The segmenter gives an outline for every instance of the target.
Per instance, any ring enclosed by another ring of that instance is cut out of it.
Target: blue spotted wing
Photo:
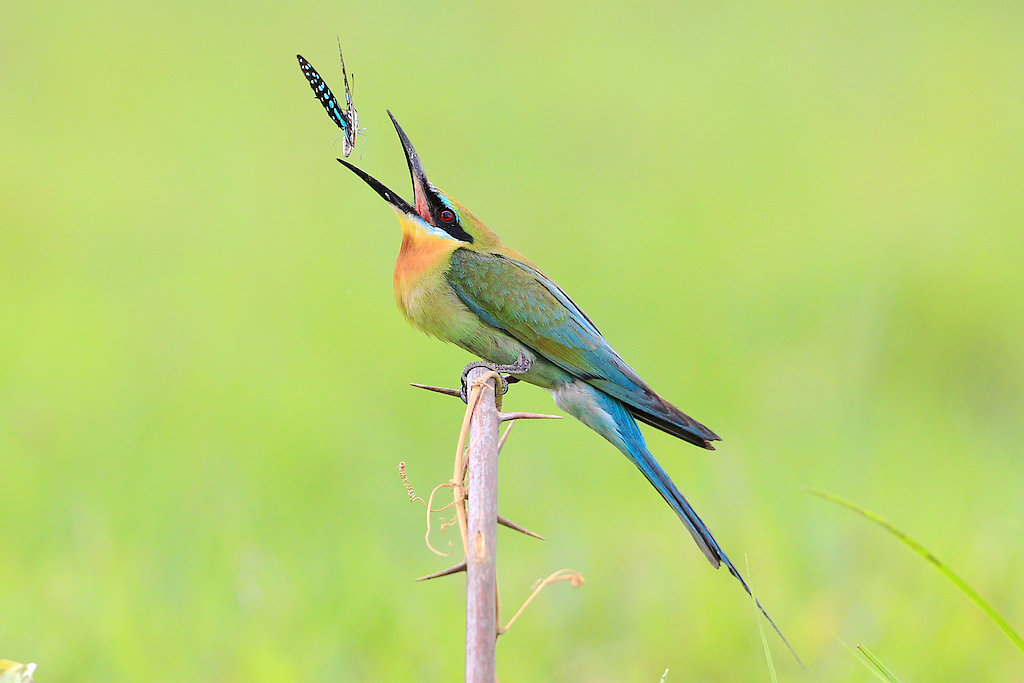
[[[337,99],[324,80],[311,64],[299,54],[297,58],[301,69],[315,95],[331,119],[340,128],[343,142],[343,154],[347,158],[355,146],[356,136],[358,129],[358,115],[353,105],[350,88],[339,41],[339,55],[345,85],[346,103],[345,109],[341,108]]]

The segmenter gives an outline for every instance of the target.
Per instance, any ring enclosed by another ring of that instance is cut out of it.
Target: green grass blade
[[[872,666],[888,681],[892,683],[898,683],[898,680],[881,661],[862,644],[858,644],[857,649]]]
[[[857,649],[851,647],[836,634],[832,633],[833,637],[872,673],[876,678],[887,683],[899,683],[898,679],[895,678],[882,663],[862,645],[858,644]]]
[[[755,620],[757,624],[772,683],[778,683],[777,675],[775,670],[771,653],[768,646],[766,634],[763,625],[760,608],[757,602],[753,588],[754,583],[752,577],[749,562],[749,558],[745,555],[745,562],[748,582],[751,588],[751,601],[754,611]]]
[[[919,543],[881,517],[851,502],[829,493],[812,489],[805,489],[808,493],[843,506],[869,519],[887,530],[931,564],[966,595],[1001,629],[1020,651],[1024,654],[1024,640],[994,608],[962,579]]]

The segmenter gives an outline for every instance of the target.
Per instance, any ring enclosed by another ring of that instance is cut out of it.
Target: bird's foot
[[[501,381],[501,395],[507,393],[509,384],[520,381],[516,375],[528,372],[532,366],[532,361],[521,351],[514,364],[503,365],[480,361],[473,362],[465,366],[461,375],[461,387],[459,395],[464,403],[468,403],[468,393],[467,382],[469,371],[478,368],[485,368],[499,374]],[[503,375],[500,373],[508,373]]]

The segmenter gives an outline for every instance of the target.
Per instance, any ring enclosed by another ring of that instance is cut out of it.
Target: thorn
[[[497,516],[497,523],[506,527],[540,540],[546,540],[546,538],[536,533],[529,530],[499,514]]]
[[[455,565],[431,574],[420,577],[414,580],[417,582],[433,579],[461,572],[466,571],[467,567],[467,562],[464,560]]]
[[[410,383],[410,386],[450,396],[459,397],[460,395],[459,390],[435,386],[416,383]]]
[[[523,412],[499,412],[499,422],[505,422],[520,419],[562,419],[562,416],[546,414]]]
[[[501,436],[498,443],[497,448],[497,452],[499,457],[508,438],[510,432],[515,423],[515,420],[510,420],[508,426],[504,432]]]

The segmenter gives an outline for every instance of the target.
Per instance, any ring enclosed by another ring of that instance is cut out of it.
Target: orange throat
[[[403,238],[394,272],[394,290],[396,301],[405,313],[409,299],[431,274],[439,274],[447,264],[449,256],[460,244],[456,241],[430,234],[414,221],[400,212],[399,219],[402,226]]]

